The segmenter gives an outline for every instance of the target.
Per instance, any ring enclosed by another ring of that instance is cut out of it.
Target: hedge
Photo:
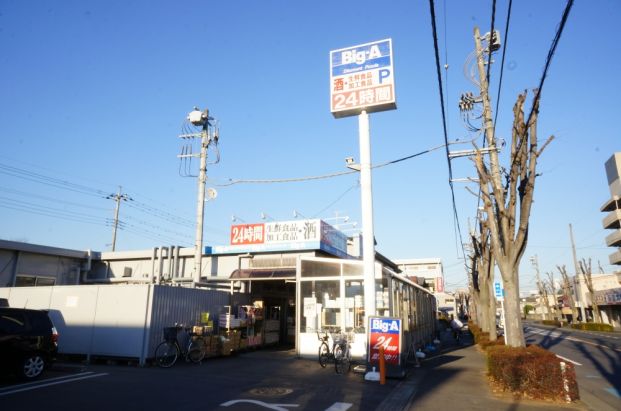
[[[572,364],[566,364],[564,374],[561,369],[561,362],[555,354],[538,346],[532,345],[525,348],[502,346],[487,347],[487,364],[489,377],[503,389],[512,393],[517,397],[523,397],[537,399],[572,401],[579,399],[579,395],[574,368]]]
[[[614,327],[612,325],[603,323],[579,323],[577,324],[573,324],[572,323],[571,328],[582,330],[593,331],[603,331],[610,332],[614,331]]]
[[[562,323],[560,321],[556,320],[542,320],[541,323],[545,325],[553,326],[558,327],[562,327]]]
[[[499,337],[494,341],[490,341],[488,332],[483,332],[481,328],[473,322],[469,322],[468,325],[469,330],[473,336],[475,344],[478,344],[481,348],[485,349],[488,347],[498,345],[505,345],[504,337]]]

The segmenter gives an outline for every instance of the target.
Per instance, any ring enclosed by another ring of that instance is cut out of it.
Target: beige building
[[[393,260],[401,271],[403,275],[418,284],[427,288],[435,294],[445,292],[443,268],[442,263],[440,258],[427,258],[423,259],[401,259]]]
[[[591,300],[591,297],[583,278],[580,276],[577,289],[578,299],[577,299],[579,308],[588,319],[593,319],[593,304],[598,306],[602,317],[601,322],[612,325],[616,328],[621,328],[621,272],[613,274],[596,274],[592,275],[594,293],[593,297],[594,301]]]
[[[601,206],[601,211],[607,213],[603,220],[603,228],[613,230],[606,238],[606,244],[610,247],[616,248],[616,251],[612,253],[609,257],[610,264],[615,265],[621,265],[621,171],[621,151],[613,155],[605,164],[606,173],[611,197]]]

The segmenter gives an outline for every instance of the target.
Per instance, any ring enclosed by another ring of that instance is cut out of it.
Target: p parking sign
[[[361,114],[359,113],[365,109],[367,113],[395,109],[396,105],[392,48],[392,39],[382,40],[331,51],[330,56],[330,81],[331,111],[335,118]]]

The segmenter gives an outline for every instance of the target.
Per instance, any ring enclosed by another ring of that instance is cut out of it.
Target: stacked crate
[[[206,357],[214,357],[218,355],[219,355],[219,337],[217,336],[212,335],[204,336]]]

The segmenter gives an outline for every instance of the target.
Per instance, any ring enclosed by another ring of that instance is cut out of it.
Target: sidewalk
[[[431,411],[450,410],[470,411],[477,410],[495,411],[500,410],[523,411],[558,411],[563,409],[578,410],[586,410],[585,405],[579,402],[570,404],[528,400],[514,400],[509,393],[493,393],[487,380],[485,355],[477,350],[471,335],[464,336],[460,344],[455,342],[448,333],[441,338],[442,348],[440,352],[424,360],[419,368],[412,368],[407,378],[394,389],[390,397],[383,402],[378,409],[383,410]]]

